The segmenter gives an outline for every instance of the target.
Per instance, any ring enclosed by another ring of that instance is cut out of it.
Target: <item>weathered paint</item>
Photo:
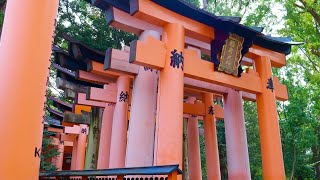
[[[126,156],[126,167],[134,167],[153,166],[154,141],[155,121],[157,90],[157,77],[156,70],[146,69],[140,65],[139,72],[135,78],[133,83],[132,102],[130,112],[130,117],[128,135],[127,149]],[[139,39],[142,40],[149,36],[153,36],[158,39],[160,39],[160,35],[156,32],[152,31],[146,31],[141,34]]]
[[[225,129],[226,144],[228,168],[228,180],[251,180],[249,157],[245,123],[242,100],[242,92],[236,91],[232,89],[229,89],[227,94],[224,97],[224,103],[225,117],[224,121]]]

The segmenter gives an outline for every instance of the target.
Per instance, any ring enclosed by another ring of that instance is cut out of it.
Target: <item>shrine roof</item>
[[[64,80],[71,82],[75,84],[86,86],[99,88],[103,88],[103,85],[92,83],[76,79],[76,73],[73,71],[67,69],[58,65],[59,64],[52,63],[53,66],[56,70],[57,68],[57,77],[59,77],[63,79]]]
[[[84,44],[68,35],[68,34],[63,33],[63,38],[68,41],[69,45],[69,49],[68,51],[70,56],[74,57],[75,59],[79,59],[83,61],[90,60],[94,60],[103,64],[105,56],[105,52],[100,51]],[[76,47],[81,51],[76,51],[72,49],[74,45]]]
[[[63,112],[66,111],[71,111],[72,113],[73,109],[73,105],[63,101],[59,99],[52,96],[51,97],[50,95],[49,100],[52,100],[53,101],[53,105],[57,108]]]
[[[233,33],[252,40],[255,44],[260,46],[286,55],[290,54],[292,45],[297,45],[302,44],[299,42],[294,42],[288,37],[273,37],[262,33],[263,28],[259,27],[250,27],[240,24],[241,19],[240,17],[224,16],[218,16],[196,7],[188,3],[183,0],[151,0],[155,3],[159,5],[176,13],[194,20],[207,25],[225,33]],[[90,2],[103,10],[108,10],[109,6],[113,6],[121,10],[131,14],[135,13],[137,7],[138,0],[116,0],[118,1],[110,0],[91,0]],[[90,0],[85,0],[89,2]]]
[[[62,119],[63,121],[63,113],[60,112],[49,107],[47,109],[50,114],[50,116],[54,118],[55,119],[57,119],[61,121]]]

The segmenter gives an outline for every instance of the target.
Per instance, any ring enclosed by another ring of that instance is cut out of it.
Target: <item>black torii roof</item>
[[[202,23],[212,27],[220,31],[227,33],[233,33],[242,36],[242,37],[252,39],[254,44],[258,45],[265,48],[281,53],[288,55],[291,51],[291,46],[300,44],[302,44],[298,42],[294,42],[288,37],[272,37],[261,33],[262,29],[260,28],[250,27],[240,24],[239,23],[242,18],[237,17],[221,16],[217,16],[198,8],[191,5],[182,0],[151,0],[155,3],[159,5],[177,13],[181,15]],[[138,0],[90,0],[85,0],[90,3],[96,6],[103,10],[107,10],[108,6],[113,6],[119,9],[128,13],[134,13]]]
[[[70,104],[59,99],[52,96],[48,96],[50,97],[48,99],[53,101],[53,106],[54,106],[59,109],[59,110],[63,112],[68,111],[72,112],[73,110],[73,104]]]

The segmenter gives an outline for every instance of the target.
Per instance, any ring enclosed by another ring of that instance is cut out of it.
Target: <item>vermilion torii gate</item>
[[[207,13],[186,4],[181,1],[141,0],[93,0],[93,4],[98,6],[106,11],[114,7],[142,22],[153,25],[144,30],[154,30],[159,27],[161,31],[156,38],[149,35],[132,43],[129,61],[132,63],[159,70],[159,76],[157,102],[154,165],[182,164],[182,130],[184,87],[184,77],[228,87],[228,92],[225,96],[225,102],[238,101],[231,106],[226,106],[230,111],[237,110],[236,106],[241,105],[241,91],[256,94],[261,142],[263,173],[264,179],[285,179],[278,120],[276,105],[276,94],[283,98],[286,94],[282,85],[277,86],[271,72],[271,67],[280,67],[285,65],[285,57],[290,51],[291,43],[286,40],[269,37],[264,35],[259,31],[239,24],[239,18],[219,17]],[[41,117],[43,113],[42,105],[44,100],[46,75],[49,62],[44,61],[50,56],[50,42],[58,4],[57,0],[36,0],[24,1],[12,0],[7,3],[6,15],[1,39],[0,54],[0,59],[6,59],[0,64],[1,102],[0,107],[3,111],[1,118],[0,136],[6,138],[1,141],[2,148],[0,158],[3,162],[0,167],[3,178],[8,179],[38,178],[39,155],[42,130]],[[116,103],[114,120],[118,119],[112,128],[121,131],[119,139],[124,140],[126,115],[125,110],[129,104]],[[196,50],[186,49],[186,43],[201,49],[203,54],[210,49],[212,62],[202,60]],[[130,80],[121,74],[117,81],[118,91],[128,91]],[[254,64],[254,71],[250,70],[242,74],[241,63],[246,62],[241,60],[244,55]],[[205,109],[209,110],[213,103],[213,94],[204,94]],[[205,115],[205,122],[210,129],[214,130],[214,117]],[[208,179],[220,179],[218,171],[212,171]],[[211,138],[216,134],[211,131],[206,131]],[[116,143],[112,147],[114,151],[121,146]],[[16,113],[16,106],[22,106],[20,112]],[[20,87],[27,87],[22,95]],[[240,55],[239,61],[230,61]],[[96,63],[92,63],[92,73],[94,70]],[[116,163],[112,167],[118,167],[123,165]],[[217,57],[222,48],[222,57]],[[21,80],[21,76],[31,81]],[[241,108],[238,113],[243,115]],[[236,50],[236,45],[241,48]]]

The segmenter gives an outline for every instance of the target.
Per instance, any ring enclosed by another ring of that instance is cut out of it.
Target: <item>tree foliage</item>
[[[40,171],[55,171],[56,169],[55,165],[52,163],[52,159],[59,155],[60,154],[58,150],[53,144],[53,139],[49,137],[54,134],[53,133],[45,130],[43,133],[43,138],[42,142],[41,155],[40,167]]]

